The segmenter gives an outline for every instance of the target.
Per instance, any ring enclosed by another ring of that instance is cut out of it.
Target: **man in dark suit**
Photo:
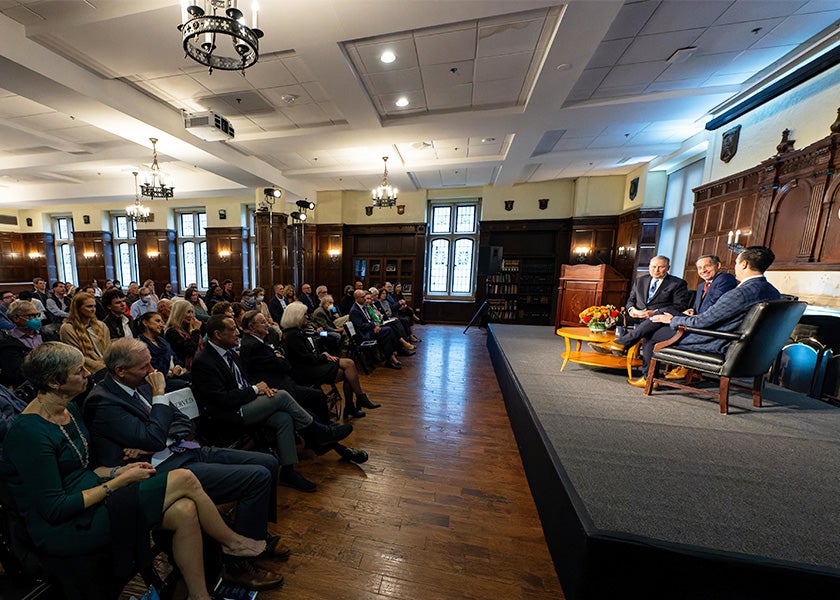
[[[253,377],[264,381],[270,386],[287,392],[302,406],[324,424],[330,421],[327,395],[318,386],[310,387],[298,385],[291,376],[292,366],[282,353],[269,342],[268,337],[269,329],[268,322],[264,315],[258,311],[249,311],[243,316],[242,325],[244,332],[240,347],[240,355],[243,362],[248,365],[249,374]],[[347,447],[337,442],[333,444],[313,447],[316,453],[321,455],[333,449],[345,460],[358,463],[364,462],[369,458],[366,452]]]
[[[629,316],[640,320],[647,319],[658,310],[666,310],[676,314],[688,308],[690,297],[685,280],[668,274],[670,267],[670,258],[663,256],[656,256],[651,259],[649,266],[649,274],[638,278],[633,285],[626,306]]]
[[[318,307],[319,303],[312,293],[311,285],[305,282],[300,289],[298,300],[305,304],[307,307],[307,316],[311,316],[313,311]]]
[[[202,411],[235,428],[258,425],[266,426],[275,431],[276,449],[281,466],[279,484],[306,492],[314,492],[317,486],[295,471],[293,467],[298,461],[293,430],[298,429],[306,441],[314,447],[335,443],[348,436],[353,431],[350,425],[329,426],[318,422],[285,391],[270,387],[265,381],[251,383],[241,359],[232,349],[239,345],[240,335],[234,319],[223,315],[212,315],[206,324],[207,344],[194,360],[191,368],[193,389]]]
[[[84,415],[90,431],[95,454],[101,464],[119,466],[138,458],[149,458],[158,472],[166,473],[182,467],[194,473],[211,499],[217,503],[238,502],[233,530],[248,537],[267,540],[266,557],[288,560],[289,549],[279,546],[277,537],[268,537],[267,521],[276,521],[276,479],[278,464],[274,457],[261,453],[201,446],[186,439],[191,430],[191,422],[187,416],[169,403],[164,395],[165,377],[151,366],[151,356],[144,342],[131,338],[124,338],[114,342],[102,356],[109,374],[90,393],[84,404]],[[283,576],[261,568],[251,561],[225,559],[225,577],[253,589],[269,589],[282,583]]]
[[[281,323],[283,312],[287,303],[284,294],[285,285],[281,284],[274,284],[274,295],[268,302],[268,307],[272,320],[279,325]]]
[[[397,358],[396,351],[397,346],[396,337],[391,329],[387,327],[382,327],[374,321],[365,307],[367,303],[366,298],[370,297],[369,293],[363,290],[354,290],[354,302],[349,312],[349,318],[358,334],[365,340],[376,340],[386,359],[386,366],[399,370],[402,366]]]

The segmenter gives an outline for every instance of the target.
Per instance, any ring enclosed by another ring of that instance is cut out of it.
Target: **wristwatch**
[[[105,493],[105,498],[106,500],[111,496],[113,492],[107,484],[102,484],[102,488],[104,489]]]

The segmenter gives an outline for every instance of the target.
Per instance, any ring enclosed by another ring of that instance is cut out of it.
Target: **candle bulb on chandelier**
[[[740,230],[736,230],[734,236],[734,242],[737,244],[741,235],[741,230],[739,229]]]
[[[731,245],[733,243],[734,233],[731,229],[728,233],[727,240],[727,245]]]
[[[252,4],[252,29],[259,29],[258,20],[258,16],[259,6],[256,2]]]

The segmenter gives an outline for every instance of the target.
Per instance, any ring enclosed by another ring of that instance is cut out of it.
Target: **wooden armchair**
[[[788,339],[806,308],[806,303],[788,300],[779,300],[757,304],[750,308],[738,330],[734,332],[724,332],[680,326],[674,336],[668,340],[656,344],[646,380],[645,394],[650,395],[655,383],[717,397],[719,401],[721,414],[728,414],[728,398],[731,378],[753,378],[753,387],[737,386],[752,390],[754,407],[760,407],[763,377]],[[685,333],[695,333],[732,341],[723,354],[701,352],[679,347],[678,343]],[[685,380],[670,380],[656,377],[659,362],[682,366],[689,370]],[[718,392],[699,389],[690,385],[694,371],[718,376],[720,380]]]

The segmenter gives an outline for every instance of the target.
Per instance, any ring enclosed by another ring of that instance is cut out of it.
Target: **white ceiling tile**
[[[270,114],[264,114],[254,115],[249,118],[260,127],[266,131],[290,129],[295,127],[294,122],[283,114],[279,112],[275,112]]]
[[[637,2],[624,3],[603,40],[612,40],[624,38],[630,38],[636,36],[651,16],[659,4],[661,0],[645,0]]]
[[[55,111],[43,105],[28,99],[21,96],[13,95],[0,98],[0,118],[10,118],[50,113]]]
[[[312,103],[313,99],[302,85],[292,85],[260,90],[262,95],[277,108],[283,109],[288,106],[298,106]],[[290,95],[298,96],[291,105],[284,100],[282,96],[292,96]]]
[[[469,61],[440,65],[421,66],[421,72],[424,88],[439,90],[455,86],[472,83],[473,77],[473,67],[474,63]],[[454,73],[450,72],[453,68],[458,70]]]
[[[723,65],[713,73],[716,75],[723,75],[748,71],[755,73],[786,54],[794,48],[785,46],[776,47],[748,50],[739,54],[737,58],[729,63]]]
[[[253,89],[249,82],[238,72],[215,70],[212,75],[206,76],[201,76],[201,74],[195,74],[194,76],[200,84],[209,89],[212,93],[219,94],[230,93],[247,89]]]
[[[516,54],[509,54],[501,56],[482,58],[476,59],[475,83],[500,80],[518,80],[521,86],[525,79],[532,56],[531,54],[525,53],[520,53]]]
[[[438,139],[433,141],[436,150],[445,149],[449,150],[466,148],[469,144],[469,138],[449,138],[445,139]]]
[[[646,35],[637,37],[621,57],[617,64],[628,64],[667,60],[677,49],[692,46],[697,38],[703,33],[704,29],[692,29],[681,31],[677,31],[652,35]]]
[[[739,55],[736,51],[731,53],[700,55],[693,56],[684,62],[671,64],[657,77],[656,82],[682,80],[694,78],[702,78],[709,73],[722,66],[727,64],[733,60]]]
[[[731,0],[667,0],[662,2],[641,30],[642,35],[672,32],[690,28],[707,27],[713,24],[718,18],[732,4]]]
[[[609,41],[605,41],[600,44],[592,58],[587,65],[587,70],[602,67],[609,67],[616,63],[632,42],[634,38],[624,38]]]
[[[516,103],[522,91],[522,79],[508,79],[506,80],[498,80],[487,82],[475,83],[473,93],[473,103],[477,106],[485,106],[506,105]]]
[[[410,68],[412,69],[396,70],[371,74],[363,77],[370,82],[370,86],[374,93],[380,95],[384,94],[405,92],[421,89],[423,85],[419,68]]]
[[[394,70],[406,69],[418,66],[417,56],[412,35],[407,33],[399,36],[390,36],[383,41],[379,39],[371,42],[360,42],[354,44],[361,60],[364,72],[369,73],[377,73]],[[395,61],[391,63],[383,63],[380,59],[382,53],[387,50],[392,51],[396,57]]]
[[[82,126],[86,124],[78,120],[71,119],[70,116],[63,113],[53,111],[48,113],[15,118],[13,123],[31,128],[45,130],[47,131]]]
[[[735,85],[742,84],[753,75],[753,72],[747,70],[747,72],[723,74],[716,74],[708,78],[704,83],[704,87]]]
[[[493,144],[489,144],[470,146],[468,148],[468,157],[491,156],[496,156],[500,154],[501,150],[501,143],[495,143]]]
[[[467,182],[467,169],[452,169],[450,170],[441,170],[441,179],[443,187],[451,187],[466,186]]]
[[[313,126],[331,123],[325,112],[317,104],[306,104],[304,105],[294,105],[285,107],[280,111],[298,126]]]
[[[144,83],[167,94],[169,96],[176,99],[189,98],[195,98],[209,95],[210,91],[203,85],[190,76],[185,74],[177,75],[148,80],[147,79]]]
[[[316,77],[314,76],[301,55],[296,55],[294,56],[282,59],[282,63],[290,72],[295,78],[300,83],[312,81],[317,81]]]
[[[591,99],[601,99],[642,94],[647,88],[649,84],[638,84],[636,85],[630,85],[610,87],[606,86],[602,86],[592,94]]]
[[[252,86],[258,88],[276,87],[298,83],[298,81],[292,73],[286,66],[283,60],[277,60],[263,61],[261,60],[247,70],[247,77]]]
[[[687,89],[694,89],[703,87],[706,80],[705,78],[694,78],[692,79],[658,80],[650,84],[647,88],[646,92],[654,92]]]
[[[544,19],[521,21],[515,23],[489,26],[480,26],[478,33],[477,57],[483,57],[496,56],[521,52],[533,52],[543,28]]]
[[[301,84],[313,101],[318,102],[325,102],[331,100],[326,91],[320,83],[316,82],[308,82],[303,84]]]
[[[622,65],[614,67],[604,79],[599,89],[601,91],[606,88],[613,88],[627,86],[647,85],[653,81],[669,66],[667,62],[663,61],[652,62]]]
[[[586,69],[577,80],[569,99],[583,100],[589,98],[594,91],[598,88],[610,71],[611,67],[604,67],[595,69]]]
[[[389,114],[398,114],[402,112],[414,111],[426,108],[425,102],[425,98],[421,90],[414,90],[403,93],[395,94],[383,94],[378,97],[385,111]],[[405,108],[398,107],[394,104],[399,98],[404,96],[409,100],[409,104]]]
[[[431,110],[442,110],[469,107],[472,101],[472,90],[473,86],[470,82],[466,84],[451,86],[447,88],[427,88],[426,95],[427,106]]]
[[[475,59],[476,43],[476,29],[474,25],[463,29],[428,35],[422,34],[415,35],[415,41],[419,63],[424,66],[446,64]]]
[[[716,54],[726,52],[735,52],[745,50],[758,41],[768,32],[780,23],[783,19],[773,19],[754,22],[731,24],[711,27],[698,38],[695,43],[701,53],[706,54]],[[762,28],[757,34],[751,31],[757,28]]]
[[[738,0],[731,5],[721,16],[715,24],[744,23],[770,18],[789,15],[801,8],[806,4],[805,0],[792,0],[763,2],[759,2],[747,0]]]
[[[330,101],[323,102],[319,102],[318,105],[332,122],[336,123],[344,121],[344,117],[339,109],[334,102]]]
[[[840,17],[840,9],[837,9],[838,4],[833,2],[835,10],[827,12],[807,14],[799,14],[788,17],[754,44],[752,48],[759,48],[775,46],[794,46],[806,39],[821,32],[827,24],[836,22]]]

